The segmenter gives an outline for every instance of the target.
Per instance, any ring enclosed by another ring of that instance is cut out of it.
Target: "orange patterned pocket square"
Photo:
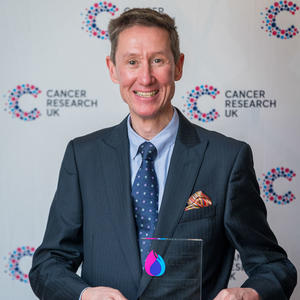
[[[198,209],[204,207],[211,206],[212,204],[212,202],[210,198],[201,191],[198,191],[192,195],[188,200],[186,205],[185,210],[186,211],[194,209]]]

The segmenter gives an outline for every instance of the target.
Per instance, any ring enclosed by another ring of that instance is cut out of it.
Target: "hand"
[[[259,295],[254,289],[250,288],[227,288],[229,289],[224,289],[220,291],[218,295],[213,299],[215,300],[258,300],[260,299]]]
[[[81,300],[126,300],[128,299],[124,297],[119,290],[108,287],[88,287],[82,294]]]

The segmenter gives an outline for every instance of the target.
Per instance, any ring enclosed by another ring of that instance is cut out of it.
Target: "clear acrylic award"
[[[142,238],[143,241],[148,242],[152,242],[144,264],[144,270],[151,280],[144,295],[141,299],[146,300],[150,299],[179,300],[201,300],[202,280],[202,261],[203,239],[160,238]]]

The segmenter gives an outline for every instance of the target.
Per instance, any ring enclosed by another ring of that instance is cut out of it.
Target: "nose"
[[[149,63],[148,62],[144,62],[140,67],[140,68],[138,76],[138,80],[141,85],[148,86],[154,83],[155,82],[155,78],[153,74],[152,69]]]

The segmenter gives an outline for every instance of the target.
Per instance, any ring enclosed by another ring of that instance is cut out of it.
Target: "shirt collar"
[[[166,127],[161,131],[154,137],[149,141],[156,147],[157,151],[157,156],[158,158],[165,149],[175,143],[175,141],[179,125],[179,118],[176,109],[174,109],[173,117]],[[130,114],[127,119],[127,124],[129,141],[130,145],[130,158],[133,159],[137,156],[137,152],[139,147],[142,143],[146,141],[146,140],[136,133],[131,126]]]

